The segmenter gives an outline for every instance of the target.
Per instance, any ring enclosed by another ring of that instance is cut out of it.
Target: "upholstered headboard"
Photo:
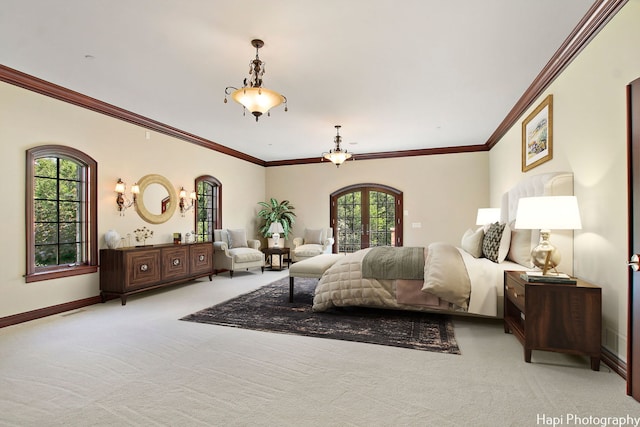
[[[573,195],[573,174],[569,172],[555,172],[536,175],[528,176],[523,179],[511,189],[503,195],[501,205],[501,221],[508,223],[515,220],[517,211],[518,200],[523,197],[550,196],[558,196]],[[561,259],[558,270],[568,274],[573,274],[573,230],[551,230],[551,243],[557,247],[561,255]],[[532,248],[537,244],[539,237],[539,232],[537,231],[532,234]]]

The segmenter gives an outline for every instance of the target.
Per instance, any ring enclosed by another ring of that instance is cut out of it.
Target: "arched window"
[[[196,178],[195,182],[195,186],[197,194],[196,205],[196,225],[195,229],[198,241],[203,242],[213,242],[213,230],[221,227],[222,221],[222,185],[220,181],[211,176],[206,175]]]
[[[360,249],[377,246],[402,246],[402,232],[403,228],[402,213],[403,193],[393,188],[377,184],[358,184],[343,188],[331,194],[330,218],[335,237],[334,252],[354,252]]]
[[[57,145],[45,145],[26,150],[26,248],[27,252],[26,273],[26,281],[30,282],[96,272],[98,244],[97,237],[97,162],[85,153],[69,147]]]

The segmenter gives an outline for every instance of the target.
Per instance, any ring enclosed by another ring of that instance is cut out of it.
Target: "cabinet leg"
[[[595,356],[591,357],[591,369],[595,371],[599,371],[600,363],[600,357],[596,357]]]
[[[524,358],[526,363],[531,363],[531,358],[532,350],[530,349],[525,348],[524,351]]]
[[[213,281],[212,280],[213,275],[211,273],[209,276],[208,274],[209,281]]]
[[[122,306],[126,305],[126,301],[127,297],[126,295],[121,295],[121,304]]]

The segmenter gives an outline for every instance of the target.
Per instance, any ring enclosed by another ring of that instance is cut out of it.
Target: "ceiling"
[[[315,157],[333,147],[334,125],[342,125],[343,147],[355,154],[477,145],[485,143],[592,5],[595,0],[464,0],[453,2],[438,0],[226,0],[2,0],[0,19],[0,64],[114,105],[268,162]],[[266,43],[259,53],[266,66],[263,85],[288,97],[288,113],[280,106],[272,110],[271,117],[262,117],[258,123],[235,102],[223,103],[225,86],[241,86],[256,52],[249,42],[258,37]]]

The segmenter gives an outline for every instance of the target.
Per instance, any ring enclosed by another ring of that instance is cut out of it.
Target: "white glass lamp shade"
[[[277,106],[284,102],[283,96],[274,91],[261,87],[246,87],[235,90],[231,95],[232,99],[241,104],[255,116],[259,116],[267,112],[272,108]]]
[[[549,196],[547,197],[537,197],[523,198],[519,199],[515,224],[515,229],[540,229],[540,243],[531,252],[533,264],[543,270],[543,274],[547,274],[550,269],[554,269],[559,264],[561,257],[559,251],[549,241],[550,229],[582,229],[577,199],[575,196]]]
[[[352,154],[345,151],[336,151],[325,154],[324,157],[325,158],[338,166],[345,162],[347,160],[352,157]]]
[[[125,192],[126,184],[120,179],[118,179],[114,191],[118,193],[123,193]]]
[[[476,225],[484,225],[494,223],[500,220],[500,214],[501,212],[500,208],[479,208],[477,214]]]

